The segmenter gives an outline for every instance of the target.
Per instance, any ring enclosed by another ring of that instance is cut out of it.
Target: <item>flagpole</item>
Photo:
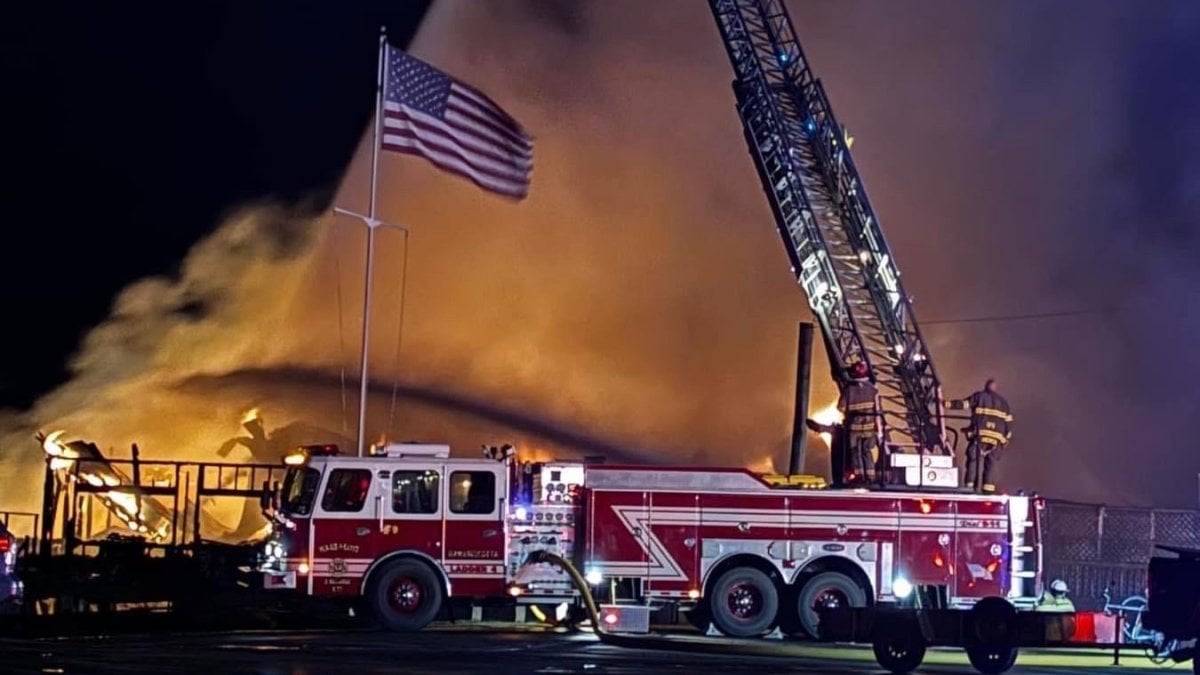
[[[357,456],[363,456],[365,447],[365,429],[367,409],[368,379],[368,358],[375,232],[379,223],[376,217],[377,197],[377,180],[382,128],[383,96],[386,72],[386,26],[382,26],[380,31],[377,73],[377,93],[373,135],[368,218],[365,219],[367,226],[367,242],[364,293],[360,379],[360,404],[357,435]]]
[[[377,179],[382,133],[383,96],[386,72],[386,55],[387,51],[386,26],[381,26],[379,41],[379,54],[377,68],[377,82],[376,113],[374,122],[371,177],[369,204],[369,218],[376,219],[377,189]]]

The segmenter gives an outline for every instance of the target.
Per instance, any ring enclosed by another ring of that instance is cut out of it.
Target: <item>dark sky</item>
[[[437,0],[410,46],[415,54],[489,92],[536,137],[531,197],[518,204],[496,199],[407,155],[380,160],[380,215],[410,228],[411,239],[381,234],[372,338],[368,434],[451,442],[460,451],[511,440],[545,453],[597,452],[637,461],[770,467],[784,458],[790,434],[796,323],[809,317],[786,262],[734,113],[728,64],[706,6],[690,0]],[[120,453],[135,439],[147,454],[210,458],[252,406],[288,441],[353,437],[363,237],[348,219],[309,218],[294,203],[363,207],[377,27],[384,8],[395,33],[412,24],[420,3],[209,3],[136,8],[39,6],[27,22],[5,21],[7,59],[15,68],[8,103],[4,278],[9,346],[0,377],[0,423],[0,482],[37,467],[34,430],[61,427]],[[789,3],[800,40],[855,141],[853,150],[950,396],[965,395],[995,375],[1016,411],[1014,445],[1002,463],[1000,484],[1088,502],[1195,506],[1200,460],[1192,422],[1200,415],[1200,231],[1200,6],[1190,0],[1011,0],[1007,2],[806,0]],[[831,403],[835,392],[817,362],[813,408]],[[1055,319],[941,323],[934,320],[1058,313]]]
[[[19,9],[6,9],[4,51],[6,94],[4,213],[8,240],[0,280],[8,322],[6,357],[0,360],[0,407],[27,407],[35,398],[67,379],[66,362],[87,330],[106,317],[118,291],[140,277],[173,273],[188,249],[237,204],[265,197],[326,206],[372,113],[377,34],[386,23],[396,45],[406,45],[430,3],[421,1],[332,3],[216,0],[196,2],[94,4],[82,2],[19,3]],[[183,303],[180,313],[205,312],[203,303]]]

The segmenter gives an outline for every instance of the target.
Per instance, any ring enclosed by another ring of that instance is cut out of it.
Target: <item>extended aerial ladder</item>
[[[745,135],[797,278],[819,323],[839,388],[847,386],[849,368],[860,359],[868,365],[880,393],[886,451],[949,454],[940,384],[896,265],[849,151],[845,129],[837,122],[820,80],[815,78],[801,48],[783,0],[709,0],[735,74],[733,86]]]

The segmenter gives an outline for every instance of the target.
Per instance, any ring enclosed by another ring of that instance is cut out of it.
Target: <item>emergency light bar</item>
[[[336,456],[340,453],[337,444],[311,444],[301,446],[285,455],[283,459],[285,464],[289,466],[299,466],[305,464],[310,457],[325,456]]]

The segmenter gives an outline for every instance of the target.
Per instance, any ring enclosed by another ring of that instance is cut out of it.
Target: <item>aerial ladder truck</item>
[[[901,280],[901,276],[852,157],[845,128],[837,121],[821,81],[814,75],[798,41],[782,0],[709,0],[735,75],[733,88],[746,139],[799,285],[803,288],[824,339],[834,377],[841,391],[848,387],[850,367],[860,361],[867,365],[880,394],[883,447],[890,468],[908,468],[920,487],[958,487],[952,443],[948,443],[940,381]]]
[[[822,83],[814,74],[797,38],[783,0],[710,0],[709,4],[734,73],[733,89],[744,135],[799,285],[803,288],[823,336],[835,381],[843,393],[850,384],[851,365],[864,362],[879,390],[886,469],[904,469],[908,488],[960,488],[940,381],[899,272],[850,151],[848,134],[835,116]],[[1040,499],[1026,516],[1010,518],[1008,533],[1017,537],[1023,530],[1031,541],[1014,541],[1001,576],[1010,577],[1012,590],[956,606],[935,594],[914,593],[899,603],[821,608],[820,638],[825,640],[872,642],[878,662],[892,673],[906,673],[920,665],[927,645],[963,645],[972,665],[982,673],[1003,673],[1014,665],[1018,646],[1065,645],[1089,641],[1076,634],[1075,616],[1016,611],[1025,594],[1038,595],[1040,557],[1036,525]]]

